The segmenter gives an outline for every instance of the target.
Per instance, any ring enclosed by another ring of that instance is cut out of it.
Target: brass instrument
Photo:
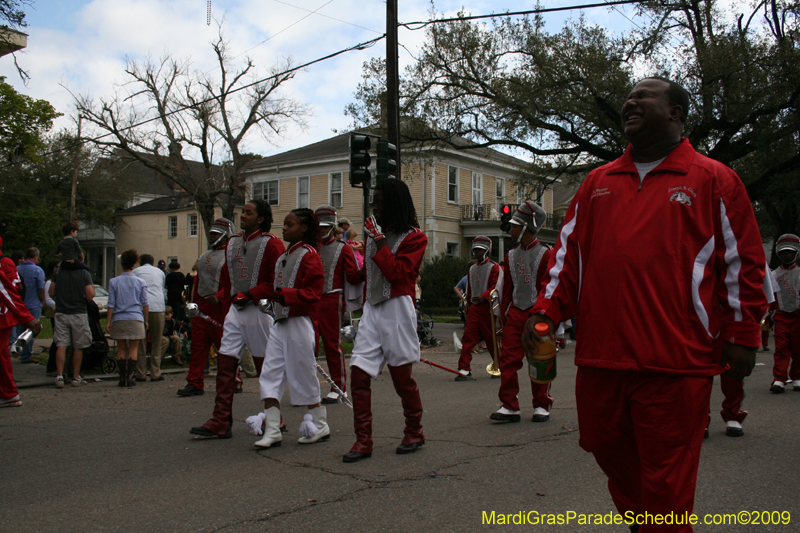
[[[496,289],[493,289],[490,293],[490,325],[492,332],[492,343],[494,356],[493,360],[486,368],[487,373],[493,376],[499,376],[501,373],[499,365],[500,344],[498,338],[498,332],[496,327],[495,314],[494,315],[495,310],[499,308],[499,295]]]

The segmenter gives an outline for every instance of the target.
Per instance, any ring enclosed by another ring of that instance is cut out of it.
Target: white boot
[[[327,412],[326,407],[323,406],[319,407],[315,407],[307,412],[313,416],[313,423],[316,429],[316,434],[309,436],[303,436],[297,441],[302,444],[309,444],[314,443],[320,440],[327,440],[330,435],[330,430],[327,421]]]
[[[255,447],[267,448],[280,446],[282,438],[280,428],[280,409],[277,407],[272,407],[264,411],[265,417],[265,423],[264,436],[259,441],[255,442]]]

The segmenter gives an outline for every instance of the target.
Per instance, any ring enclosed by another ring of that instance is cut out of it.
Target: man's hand
[[[252,300],[251,296],[249,292],[239,292],[232,300],[233,305],[240,309],[245,305]]]
[[[483,296],[479,295],[472,298],[472,303],[478,305],[483,303],[487,301],[486,300]]]
[[[373,215],[371,215],[365,220],[364,225],[369,237],[373,238],[377,242],[384,239],[385,237],[381,231],[380,227],[377,223]]]
[[[275,292],[275,301],[282,306],[286,306],[285,296],[284,295],[281,287],[279,287]]]
[[[525,350],[535,354],[538,353],[537,343],[541,343],[545,340],[536,332],[535,327],[537,323],[545,323],[549,326],[550,330],[548,337],[551,342],[555,343],[555,326],[551,319],[544,315],[535,314],[531,316],[526,323],[524,329],[522,337],[522,343]]]
[[[33,320],[28,322],[29,323],[24,324],[24,327],[31,330],[34,334],[34,335],[38,335],[41,332],[42,328],[42,324],[36,319]]]
[[[752,348],[725,342],[722,350],[721,365],[729,365],[730,369],[724,374],[728,377],[735,379],[742,379],[750,375],[755,365],[756,355],[756,348]]]
[[[206,296],[205,299],[209,304],[216,305],[220,303],[219,299],[216,295],[212,294],[213,295]]]

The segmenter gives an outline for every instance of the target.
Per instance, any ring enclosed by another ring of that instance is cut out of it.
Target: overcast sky
[[[33,0],[33,6],[26,8],[28,48],[18,55],[18,61],[32,75],[28,87],[23,86],[13,67],[11,56],[0,59],[0,72],[19,92],[50,101],[62,113],[75,115],[72,98],[62,84],[75,93],[96,97],[111,94],[115,83],[124,82],[124,58],[159,57],[168,52],[180,58],[191,57],[194,66],[205,71],[214,68],[214,56],[208,44],[215,38],[218,30],[214,20],[209,27],[206,22],[206,0]],[[381,35],[385,30],[385,2],[376,0],[212,0],[212,18],[224,21],[223,30],[231,45],[233,55],[248,54],[261,66],[261,73],[281,59],[291,57],[295,64],[301,64]],[[250,136],[245,151],[271,155],[333,136],[332,130],[346,130],[351,121],[343,112],[361,78],[361,65],[371,57],[385,57],[385,40],[370,49],[348,53],[300,71],[286,86],[286,94],[309,105],[312,112],[307,130],[293,128],[273,145],[267,144],[257,133]],[[452,16],[462,7],[473,15],[534,8],[532,1],[435,0],[435,10]],[[622,15],[633,17],[632,8],[603,8],[586,10],[587,19],[615,31],[630,28],[632,23]],[[399,22],[428,20],[430,3],[424,0],[400,0],[399,5]],[[424,32],[400,28],[399,43],[414,53],[424,38]],[[560,13],[548,17],[549,30],[557,31],[570,14]],[[548,7],[592,3],[588,0],[579,1],[549,0],[542,5]],[[412,60],[409,52],[400,48],[401,69]],[[56,125],[68,126],[67,119],[62,117]]]

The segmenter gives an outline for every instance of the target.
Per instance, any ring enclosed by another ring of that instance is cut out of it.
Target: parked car
[[[101,286],[96,284],[94,285],[95,293],[94,302],[96,303],[99,309],[99,313],[103,317],[107,315],[108,298],[109,292]]]

